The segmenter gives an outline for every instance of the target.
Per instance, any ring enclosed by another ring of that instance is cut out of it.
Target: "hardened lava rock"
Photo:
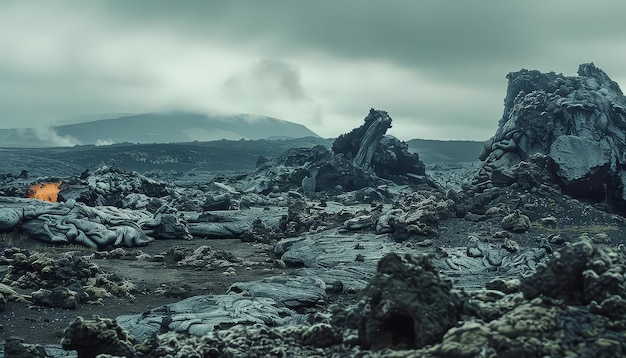
[[[626,317],[626,286],[625,281],[626,265],[622,254],[585,241],[581,241],[566,247],[554,253],[552,257],[544,264],[538,265],[537,272],[527,277],[522,278],[520,289],[526,299],[532,299],[541,295],[561,300],[570,305],[587,305],[599,312],[605,312],[608,316]]]
[[[78,317],[70,323],[69,327],[64,330],[61,342],[63,349],[68,350],[76,350],[78,353],[78,357],[85,358],[95,357],[101,354],[109,354],[114,356],[129,357],[137,357],[134,345],[135,339],[130,335],[126,331],[116,324],[115,320],[107,318],[99,318],[95,320],[86,320],[81,317]]]
[[[408,254],[401,256],[391,252],[379,261],[377,272],[363,292],[360,304],[362,311],[358,327],[359,338],[363,347],[378,350],[386,348],[399,349],[419,348],[440,342],[444,334],[458,322],[462,306],[462,299],[458,291],[454,290],[452,282],[439,274],[428,255],[414,256]]]
[[[524,187],[546,184],[557,185],[567,195],[595,202],[606,202],[614,212],[626,213],[626,193],[624,187],[626,172],[622,169],[626,147],[624,140],[626,131],[626,99],[617,83],[610,79],[608,75],[592,63],[579,65],[577,76],[566,76],[552,72],[544,73],[538,71],[522,70],[507,75],[509,81],[504,106],[504,112],[495,135],[486,142],[480,157],[483,163],[476,176],[474,183],[479,192],[494,187],[506,187],[513,185]]]

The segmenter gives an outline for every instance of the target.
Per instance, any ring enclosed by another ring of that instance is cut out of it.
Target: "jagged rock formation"
[[[122,208],[143,209],[147,206],[151,198],[159,198],[169,195],[165,183],[156,181],[145,177],[135,172],[130,172],[122,170],[116,167],[104,166],[97,169],[92,173],[86,171],[82,173],[80,177],[71,177],[66,179],[61,191],[59,192],[60,200],[65,201],[73,199],[91,206],[97,206],[108,205]]]
[[[365,118],[365,122],[362,126],[352,130],[350,133],[342,134],[333,144],[333,152],[336,154],[342,153],[347,155],[348,159],[351,159],[355,166],[365,171],[369,170],[380,141],[391,126],[392,121],[387,112],[371,109],[369,115]]]
[[[505,100],[504,112],[495,135],[486,143],[480,158],[484,163],[478,172],[474,183],[483,189],[493,186],[506,186],[517,182],[521,175],[528,184],[528,179],[536,185],[546,180],[561,187],[568,195],[597,202],[606,201],[616,212],[626,213],[626,193],[623,189],[626,179],[626,99],[617,84],[600,69],[591,63],[580,65],[577,76],[565,76],[561,74],[524,70],[508,74],[509,83]],[[533,170],[528,168],[528,163],[535,163]]]
[[[371,109],[363,125],[337,138],[332,145],[332,152],[322,145],[318,145],[312,148],[296,148],[290,149],[277,159],[272,161],[262,161],[255,172],[248,177],[242,191],[265,194],[295,190],[305,190],[310,194],[310,185],[303,189],[303,183],[315,179],[314,191],[319,192],[331,192],[336,194],[346,191],[353,191],[368,187],[375,187],[387,180],[400,184],[408,184],[434,186],[430,180],[425,177],[425,166],[416,153],[409,153],[407,144],[385,134],[392,121],[387,112]]]
[[[419,159],[419,155],[409,153],[407,144],[389,136],[385,136],[386,131],[391,127],[392,120],[386,111],[376,110],[372,108],[364,120],[364,124],[348,133],[340,135],[333,143],[332,150],[335,155],[342,154],[358,168],[364,171],[372,170],[377,176],[390,179],[394,176],[410,174],[425,175],[425,165]]]

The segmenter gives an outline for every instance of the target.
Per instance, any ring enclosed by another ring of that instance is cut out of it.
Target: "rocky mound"
[[[66,309],[73,309],[85,303],[94,304],[102,304],[103,298],[114,296],[132,298],[137,289],[134,284],[117,276],[102,271],[85,256],[78,252],[70,252],[63,254],[61,258],[56,259],[44,253],[31,252],[14,248],[3,249],[0,255],[0,265],[8,265],[8,271],[0,281],[4,291],[10,290],[9,300],[20,301],[27,301],[35,305],[49,307],[58,307]],[[18,288],[31,292],[27,295],[15,295],[11,288]],[[4,296],[8,292],[0,292],[0,297]]]
[[[626,214],[626,193],[623,188],[626,182],[626,99],[617,84],[600,69],[591,63],[580,65],[577,76],[565,76],[561,74],[524,70],[507,75],[509,82],[505,101],[504,112],[495,135],[486,143],[480,158],[484,163],[478,172],[475,184],[483,189],[495,186],[507,186],[522,180],[531,185],[545,182],[558,185],[564,193],[576,198],[607,203],[614,212]]]

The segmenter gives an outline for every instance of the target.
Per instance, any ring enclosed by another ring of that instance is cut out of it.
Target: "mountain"
[[[139,143],[166,143],[219,140],[260,139],[275,139],[313,137],[320,137],[303,125],[270,117],[246,114],[223,116],[214,116],[185,112],[170,112],[166,113],[150,113],[57,126],[47,129],[34,128],[28,129],[0,129],[0,147],[40,147],[82,145],[88,144]]]
[[[475,141],[452,140],[446,141],[438,140],[412,139],[406,142],[409,147],[409,151],[418,153],[421,160],[426,163],[443,162],[465,162],[478,161],[485,142]]]

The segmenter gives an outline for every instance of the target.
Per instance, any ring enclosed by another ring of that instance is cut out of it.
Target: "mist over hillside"
[[[230,140],[248,139],[252,140],[265,139],[279,139],[309,137],[320,137],[303,125],[271,117],[247,114],[224,116],[210,116],[202,114],[186,112],[167,112],[142,114],[63,125],[47,128],[0,129],[0,147],[51,147],[81,145],[107,145],[117,143],[170,143],[219,140],[223,139]]]
[[[425,163],[444,162],[470,162],[479,160],[479,156],[484,146],[484,142],[476,141],[454,140],[445,141],[441,140],[412,139],[407,142],[410,152],[416,152]]]

